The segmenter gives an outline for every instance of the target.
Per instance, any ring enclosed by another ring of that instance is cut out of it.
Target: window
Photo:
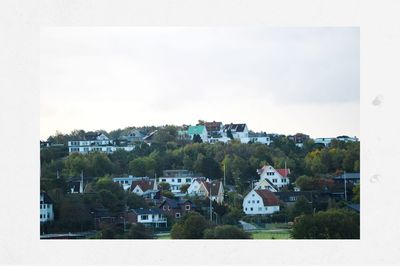
[[[259,200],[257,200],[257,203],[259,203]]]
[[[191,182],[191,179],[190,178],[186,178],[186,182],[189,183]]]
[[[41,210],[43,207],[41,203],[40,208]]]
[[[175,182],[175,179],[170,180],[173,182]]]
[[[166,179],[161,179],[162,182],[166,182]]]
[[[185,208],[186,210],[190,210],[190,205],[186,205]]]
[[[47,204],[44,204],[43,207],[45,210],[47,206]]]
[[[260,207],[258,207],[258,210],[261,211],[263,209]]]
[[[167,210],[167,206],[164,205],[163,208],[163,210]]]
[[[181,183],[181,179],[179,177],[177,180],[178,183]]]
[[[40,214],[40,219],[42,219],[42,214]]]
[[[274,183],[277,183],[277,179],[272,179],[273,184]]]
[[[142,215],[141,218],[143,220],[148,220],[148,215]]]
[[[250,199],[248,202],[249,203],[251,203]]]
[[[265,207],[265,210],[268,210],[268,207]]]
[[[49,212],[47,215],[47,218],[50,218]]]
[[[175,216],[176,218],[180,218],[181,217],[180,213],[176,213]]]
[[[253,211],[253,208],[251,206],[250,210]]]
[[[253,198],[255,195],[256,194],[252,194]]]
[[[252,200],[252,203],[255,203],[255,200]]]

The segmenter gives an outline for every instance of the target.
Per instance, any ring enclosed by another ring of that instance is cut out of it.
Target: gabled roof
[[[166,204],[168,204],[171,208],[176,209],[180,209],[182,205],[186,204],[184,203],[188,203],[192,206],[194,206],[194,205],[190,200],[186,199],[178,199],[180,200],[170,199],[165,197],[164,201],[163,201],[159,207],[161,207]]]
[[[287,177],[290,173],[290,169],[276,169],[277,172],[283,177]]]
[[[268,179],[262,179],[264,180],[273,188],[277,191],[279,191],[279,189]]]
[[[132,192],[136,186],[139,186],[143,192],[153,189],[154,184],[154,180],[147,180],[144,179],[140,180],[132,181],[131,190]]]
[[[132,211],[138,215],[149,214],[162,214],[161,210],[157,208],[150,208],[152,209],[146,208],[139,208],[137,209],[133,209]]]
[[[189,135],[199,134],[200,135],[204,132],[205,128],[205,126],[203,125],[199,125],[197,126],[189,126],[188,131],[187,131]]]
[[[40,193],[43,197],[43,203],[46,204],[52,204],[54,203],[52,199],[48,196],[46,192],[42,192]]]
[[[231,124],[233,123],[229,124],[224,125],[224,126],[223,130],[226,131],[230,129],[231,131],[236,132],[243,132],[246,126],[246,124]]]
[[[262,199],[265,207],[266,206],[275,206],[280,204],[281,203],[279,199],[270,191],[266,189],[261,189],[263,190],[254,190]]]
[[[215,180],[215,181],[208,182],[202,181],[202,182],[210,195],[213,196],[217,196],[220,188],[221,182],[219,180]],[[211,193],[210,192],[210,186],[211,188]]]

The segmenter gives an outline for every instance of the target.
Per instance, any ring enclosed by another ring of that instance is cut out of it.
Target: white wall
[[[275,212],[279,211],[279,206],[264,206],[264,204],[262,199],[253,189],[252,191],[248,193],[244,199],[242,204],[244,213],[249,215],[264,214],[271,214]]]

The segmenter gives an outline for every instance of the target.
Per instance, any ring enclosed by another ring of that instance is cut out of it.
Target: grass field
[[[290,234],[290,230],[273,231],[265,230],[259,230],[257,231],[251,232],[253,239],[289,239],[291,238]]]

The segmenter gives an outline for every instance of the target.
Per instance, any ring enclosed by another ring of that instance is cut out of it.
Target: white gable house
[[[289,185],[290,182],[288,176],[290,173],[290,169],[276,169],[269,165],[267,165],[256,171],[260,176],[260,180],[263,179],[267,179],[275,186],[279,189],[285,186]]]
[[[280,201],[271,191],[267,190],[251,190],[245,197],[242,204],[244,213],[248,215],[260,215],[271,214],[280,211]]]

